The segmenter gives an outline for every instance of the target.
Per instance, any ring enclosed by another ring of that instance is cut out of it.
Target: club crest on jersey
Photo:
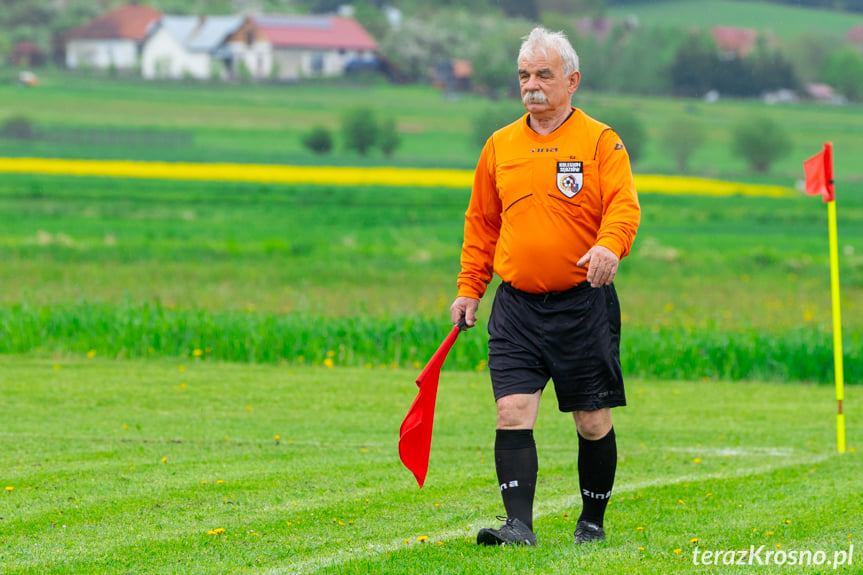
[[[558,190],[568,198],[574,197],[583,187],[583,163],[579,161],[565,161],[563,162],[557,162],[557,173],[556,177]]]

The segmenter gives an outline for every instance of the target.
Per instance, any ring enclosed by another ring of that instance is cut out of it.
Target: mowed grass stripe
[[[366,185],[381,186],[470,188],[473,180],[473,170],[368,167],[321,167],[254,164],[143,162],[107,160],[82,160],[23,158],[0,158],[0,173],[11,173],[181,180],[358,186]],[[635,175],[636,188],[641,193],[655,193],[685,195],[726,196],[739,195],[761,197],[793,197],[797,192],[784,186],[729,182],[692,177],[657,175]]]
[[[615,485],[614,492],[617,497],[656,488],[666,488],[687,483],[694,483],[735,479],[744,479],[754,476],[783,470],[787,468],[820,463],[835,455],[824,453],[817,455],[811,455],[783,460],[774,464],[739,468],[729,473],[720,473],[704,475],[694,474],[671,478],[648,480],[638,483]],[[416,541],[411,540],[395,539],[386,544],[364,549],[341,551],[334,555],[315,558],[305,562],[271,570],[267,575],[314,573],[324,568],[335,568],[345,563],[380,558],[388,554],[405,549],[406,545]],[[495,521],[487,519],[455,529],[433,534],[428,540],[434,542],[453,542],[457,540],[472,542],[479,529],[493,525]],[[533,518],[538,521],[545,516],[560,515],[560,509],[569,509],[580,506],[581,502],[580,496],[575,495],[537,504]]]
[[[442,374],[429,479],[421,491],[397,457],[398,426],[416,392],[416,371],[302,368],[185,361],[93,360],[30,356],[0,356],[0,415],[6,423],[0,442],[0,485],[15,488],[0,493],[0,563],[11,573],[266,573],[304,565],[308,571],[419,573],[438,572],[572,572],[573,565],[595,560],[609,572],[686,572],[692,565],[673,549],[687,550],[692,537],[726,549],[752,542],[837,545],[859,531],[843,518],[860,516],[863,466],[858,452],[835,455],[832,390],[818,386],[739,383],[696,383],[628,380],[629,407],[614,411],[619,441],[618,488],[609,512],[610,541],[588,553],[573,549],[570,540],[579,508],[575,468],[576,440],[571,417],[558,413],[552,393],[544,399],[536,431],[541,468],[537,505],[542,548],[526,551],[476,549],[472,531],[501,512],[493,464],[494,410],[487,373],[449,371]],[[849,417],[849,447],[859,447],[862,420]],[[855,387],[848,390],[848,406],[859,400]],[[508,558],[500,571],[501,552]]]

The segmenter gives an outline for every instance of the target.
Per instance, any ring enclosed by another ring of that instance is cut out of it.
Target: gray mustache
[[[530,91],[526,93],[523,98],[523,103],[527,105],[530,104],[544,104],[548,103],[546,95],[540,91],[536,90],[534,91]]]

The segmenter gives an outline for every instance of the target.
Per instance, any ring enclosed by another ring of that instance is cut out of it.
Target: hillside
[[[790,38],[804,33],[843,36],[853,26],[863,24],[863,14],[857,13],[832,11],[813,8],[804,8],[773,3],[726,0],[660,0],[648,3],[637,3],[613,6],[606,13],[615,20],[623,20],[632,15],[637,16],[641,25],[663,25],[705,28],[713,26],[731,26],[751,28],[772,32],[781,38]]]

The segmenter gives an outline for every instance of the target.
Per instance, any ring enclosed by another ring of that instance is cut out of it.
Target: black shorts
[[[553,379],[560,412],[587,411],[626,405],[622,373],[619,356],[620,328],[620,307],[614,285],[593,288],[585,282],[567,291],[544,294],[532,294],[520,291],[505,283],[501,284],[496,293],[489,322],[489,364],[495,400],[510,394],[530,394],[545,388],[549,378]]]

